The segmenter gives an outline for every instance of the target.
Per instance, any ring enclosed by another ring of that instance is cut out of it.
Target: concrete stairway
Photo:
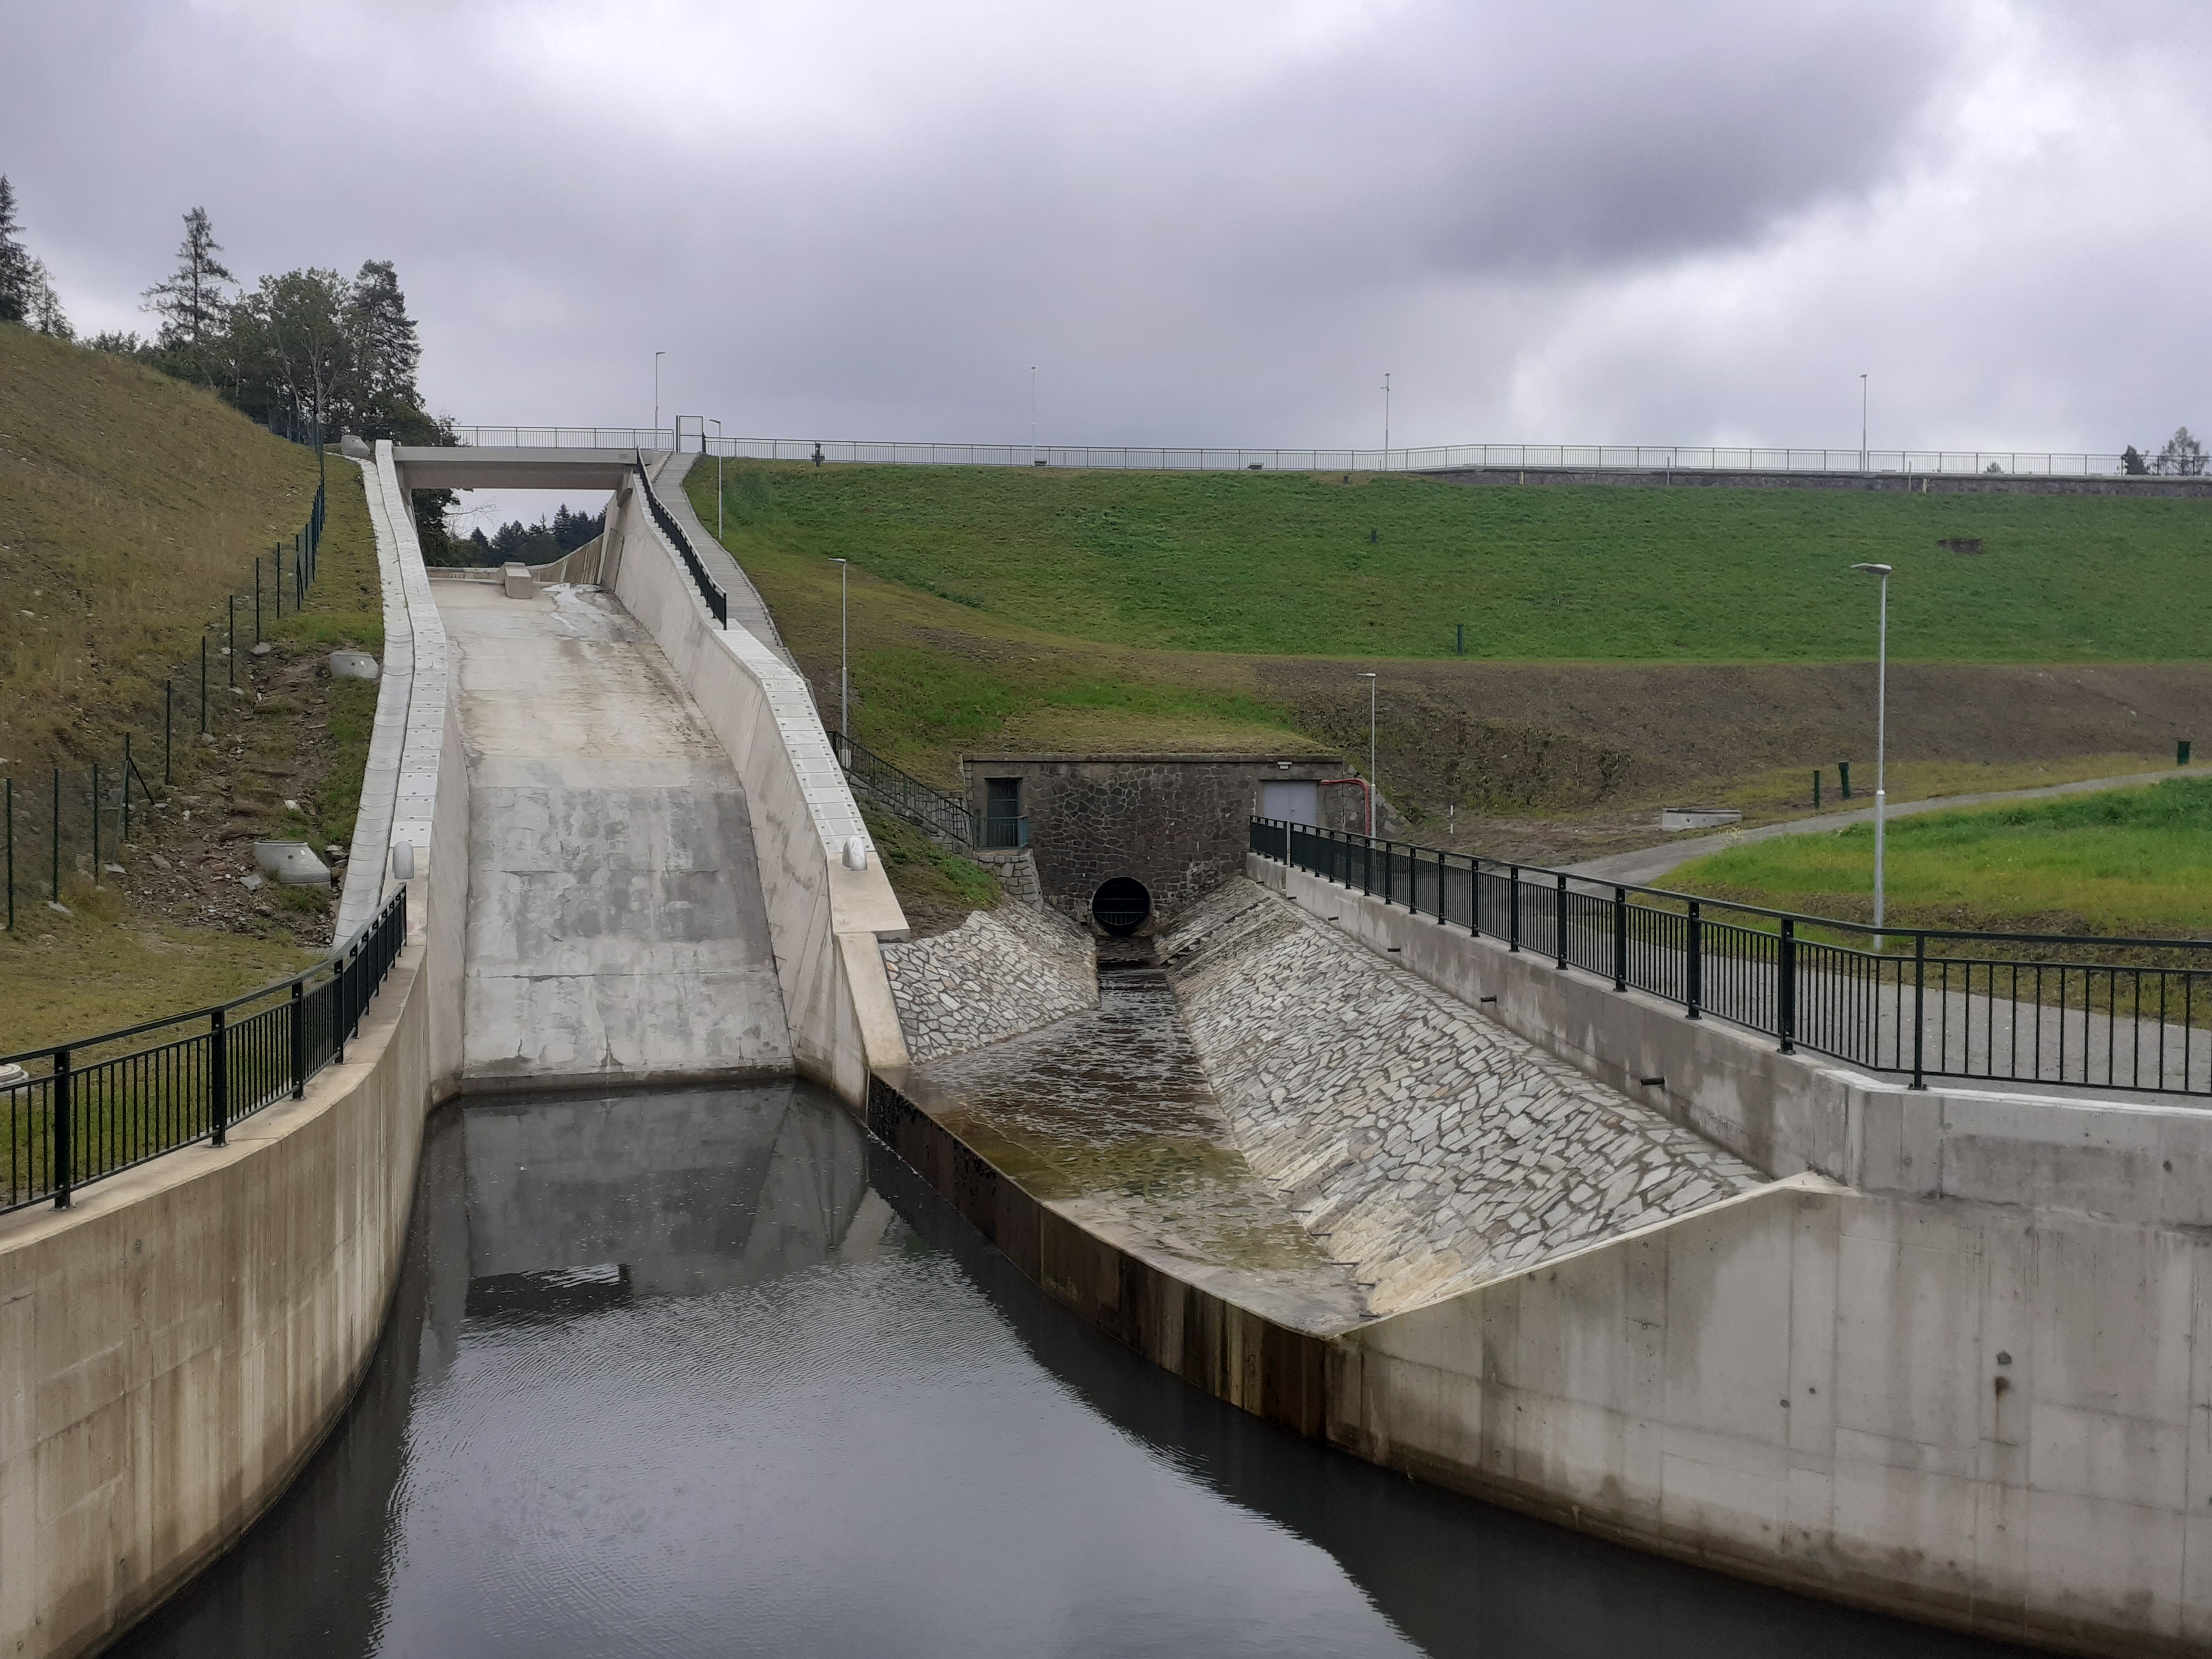
[[[464,1074],[474,1086],[575,1082],[619,1074],[626,1082],[789,1071],[793,1058],[744,791],[732,764],[647,635],[611,595],[561,587],[518,599],[486,583],[438,582],[435,597],[455,653],[470,784],[470,889],[467,914]]]

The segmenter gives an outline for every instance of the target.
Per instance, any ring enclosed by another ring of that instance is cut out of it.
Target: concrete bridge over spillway
[[[413,935],[361,1037],[299,1099],[252,1118],[228,1146],[159,1160],[0,1231],[0,1635],[29,1655],[88,1652],[168,1592],[270,1503],[347,1402],[391,1296],[427,1109],[451,1096],[799,1076],[824,1086],[1060,1304],[1199,1388],[1355,1455],[1650,1550],[1930,1622],[2088,1651],[2182,1652],[2212,1644],[2212,1125],[2193,1109],[1901,1088],[1772,1048],[1265,857],[1164,917],[1137,945],[1105,945],[1068,916],[1010,903],[936,938],[913,940],[804,679],[743,572],[696,522],[679,487],[690,457],[620,451],[393,450],[362,464],[385,584],[386,648],[369,774],[341,905],[341,935],[404,887]],[[611,490],[601,541],[538,572],[431,572],[414,539],[410,490],[478,487]]]

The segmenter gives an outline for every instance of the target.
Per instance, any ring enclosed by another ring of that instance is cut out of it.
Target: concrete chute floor
[[[436,600],[454,650],[471,791],[465,1046],[466,1075],[474,1079],[576,1080],[620,1074],[631,1079],[788,1072],[792,1054],[743,787],[728,757],[646,633],[610,594],[555,586],[532,599],[511,599],[489,583],[437,582]]]

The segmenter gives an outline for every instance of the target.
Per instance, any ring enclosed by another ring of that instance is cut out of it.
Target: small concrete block
[[[502,568],[503,591],[507,598],[528,599],[538,597],[539,591],[538,585],[526,566],[519,562],[507,562]]]
[[[378,679],[380,672],[377,659],[367,653],[341,649],[331,653],[329,661],[331,673],[334,678],[357,678],[373,682]]]
[[[285,884],[330,887],[331,875],[327,866],[304,843],[294,842],[257,842],[254,848],[257,864],[262,872]]]

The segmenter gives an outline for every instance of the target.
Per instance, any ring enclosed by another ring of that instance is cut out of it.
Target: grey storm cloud
[[[2148,22],[2020,0],[1907,5],[1291,3],[1042,9],[1005,3],[811,9],[718,4],[276,4],[273,0],[55,6],[0,0],[10,96],[0,105],[0,169],[15,178],[29,232],[82,325],[143,325],[135,296],[163,271],[184,209],[204,204],[240,272],[393,258],[422,326],[432,403],[460,420],[633,422],[648,416],[653,352],[667,350],[663,405],[717,415],[732,433],[1006,439],[1026,434],[1032,364],[1048,441],[1372,443],[1380,437],[1380,378],[1393,370],[1400,439],[1835,441],[1856,431],[1858,374],[1872,374],[1892,442],[2116,447],[2212,414],[2189,404],[2203,376],[2204,65]]]

